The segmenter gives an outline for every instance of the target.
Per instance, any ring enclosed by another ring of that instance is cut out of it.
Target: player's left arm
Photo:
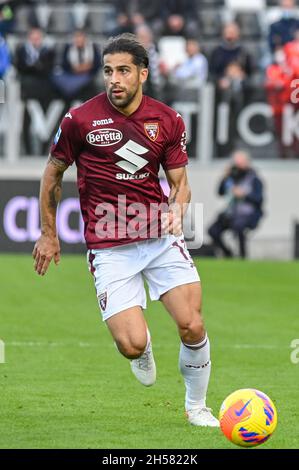
[[[191,197],[191,192],[187,175],[186,166],[178,168],[166,170],[165,172],[170,189],[169,199],[168,197],[169,210],[168,214],[165,214],[162,220],[162,229],[164,233],[171,233],[175,235],[180,235],[182,232],[182,226],[183,218],[187,210]]]

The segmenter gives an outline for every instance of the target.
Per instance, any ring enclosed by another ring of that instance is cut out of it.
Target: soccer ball
[[[219,418],[221,430],[228,439],[235,444],[244,447],[250,447],[257,446],[268,440],[276,428],[277,422],[277,411],[271,399],[261,391],[253,389],[241,389],[234,392],[227,397],[222,404],[220,409]]]

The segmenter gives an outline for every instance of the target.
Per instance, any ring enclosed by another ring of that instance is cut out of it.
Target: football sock
[[[206,404],[206,395],[209,381],[211,365],[210,356],[210,345],[207,333],[204,338],[200,343],[192,345],[181,343],[179,358],[179,368],[184,378],[186,390],[185,401],[185,409],[188,410],[200,407],[204,407]]]
[[[147,350],[151,342],[151,337],[148,327],[147,329],[147,342],[146,346],[145,351]]]

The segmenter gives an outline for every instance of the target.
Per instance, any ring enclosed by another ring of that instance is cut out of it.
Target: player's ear
[[[144,83],[145,83],[148,77],[149,72],[148,68],[141,68],[140,71],[140,77],[142,85]]]

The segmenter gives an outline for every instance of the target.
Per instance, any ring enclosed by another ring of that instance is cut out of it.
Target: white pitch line
[[[231,347],[237,349],[278,349],[286,347],[281,345],[280,346],[272,345],[263,345],[245,344],[236,344],[231,346]]]
[[[19,347],[63,347],[67,346],[86,347],[93,347],[98,346],[98,343],[80,342],[57,342],[23,341],[13,341],[7,342],[6,340],[5,344],[6,346]],[[270,350],[279,349],[289,349],[289,345],[285,346],[284,345],[254,344],[231,344],[227,345],[215,345],[214,348],[227,349],[266,349]],[[157,343],[156,348],[158,348],[161,346]]]
[[[7,346],[20,347],[61,347],[68,346],[87,347],[91,347],[96,345],[96,343],[93,344],[84,342],[75,343],[59,342],[42,342],[26,341],[22,342],[18,341],[12,341],[10,342],[5,342],[6,347]]]

